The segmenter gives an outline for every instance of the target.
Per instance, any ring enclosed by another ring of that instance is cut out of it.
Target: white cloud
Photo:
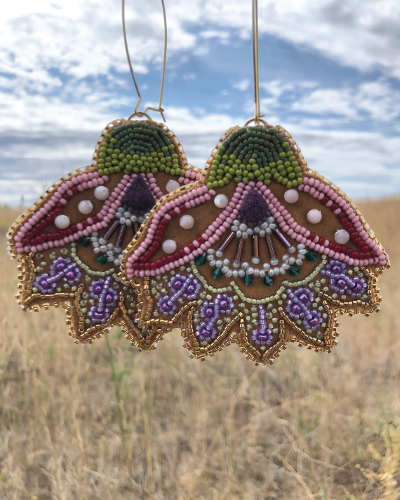
[[[192,73],[186,73],[182,75],[182,78],[187,81],[193,80],[197,79],[197,75],[195,73],[191,72]]]
[[[40,187],[50,184],[67,172],[90,163],[94,147],[98,136],[105,125],[116,117],[111,109],[115,104],[101,94],[93,95],[93,102],[82,101],[79,105],[66,104],[58,98],[49,99],[42,96],[33,96],[26,100],[23,108],[26,114],[18,113],[18,97],[0,93],[0,105],[5,103],[7,96],[10,109],[17,108],[16,119],[7,124],[2,123],[0,130],[0,160],[9,167],[2,172],[0,183],[0,197],[3,202],[18,204],[22,194],[27,201],[32,201]],[[383,133],[344,131],[337,129],[326,131],[312,128],[312,124],[308,119],[300,123],[282,122],[279,116],[271,116],[270,123],[280,122],[293,136],[301,148],[310,166],[329,178],[352,196],[360,197],[372,194],[389,194],[397,191],[400,184],[400,172],[397,153],[400,149],[400,137],[388,137]],[[207,113],[200,109],[195,112],[187,107],[167,107],[168,125],[179,137],[190,162],[199,167],[204,166],[206,160],[224,132],[236,124],[243,125],[247,117],[243,114],[235,117],[225,112]],[[159,119],[156,113],[153,118]]]
[[[245,91],[249,88],[250,84],[250,80],[248,79],[244,79],[232,84],[233,88],[243,91]]]
[[[200,31],[200,36],[206,39],[217,38],[218,38],[224,41],[228,40],[230,38],[230,34],[228,31],[210,30]]]
[[[260,102],[263,109],[269,110],[278,108],[282,106],[282,97],[293,101],[310,89],[318,86],[317,82],[310,81],[284,82],[280,80],[272,80],[268,82],[260,82],[261,93],[260,94],[261,98]],[[263,95],[267,93],[267,96]]]
[[[398,49],[400,41],[400,4],[395,0],[326,0],[282,0],[278,3],[273,0],[259,0],[259,32],[270,34],[294,44],[315,50],[339,63],[365,71],[379,69],[390,75],[400,79],[400,53]],[[232,0],[228,2],[221,0],[199,0],[191,2],[191,9],[194,4],[200,7],[199,18],[205,23],[209,22],[219,25],[224,29],[231,28],[237,29],[242,36],[250,31],[251,5],[240,0]],[[260,44],[260,56],[268,48]],[[185,7],[182,0],[176,6]],[[185,17],[185,9],[182,10],[181,17]]]
[[[0,21],[0,64],[2,72],[15,76],[17,85],[37,91],[34,87],[44,80],[49,89],[60,84],[58,77],[52,74],[53,69],[79,80],[88,76],[107,75],[116,71],[127,71],[121,28],[120,1],[114,0],[102,6],[95,0],[41,1],[20,0],[3,5]],[[281,0],[278,4],[271,0],[259,0],[259,33],[268,33],[301,47],[310,48],[341,63],[364,71],[377,69],[400,79],[400,53],[397,49],[400,42],[400,4],[394,0],[349,0],[345,2],[338,0]],[[188,51],[204,55],[209,53],[208,41],[217,38],[224,43],[234,37],[249,36],[251,27],[251,4],[240,0],[192,0],[189,7],[187,0],[177,0],[167,4],[169,57],[178,52]],[[160,64],[162,59],[163,25],[160,5],[157,0],[127,4],[127,28],[131,54],[136,72],[146,73],[149,64]],[[260,38],[260,58],[267,49]],[[196,36],[196,27],[200,28]]]
[[[390,124],[394,131],[399,131],[399,126],[396,122],[400,117],[400,91],[397,87],[392,85],[384,77],[371,81],[366,81],[356,86],[344,85],[338,88],[321,87],[315,82],[311,81],[283,82],[279,80],[274,80],[260,83],[261,93],[261,108],[269,113],[274,112],[279,114],[293,112],[302,112],[302,120],[306,121],[314,128],[334,128],[344,123],[359,127],[359,122],[367,119],[377,123]],[[317,115],[322,118],[311,117],[307,115]]]
[[[345,116],[353,119],[357,118],[357,110],[352,106],[353,98],[350,91],[347,89],[318,89],[303,97],[292,105],[292,109],[298,111],[305,111],[309,113],[320,114],[327,114],[331,113]]]
[[[300,97],[292,106],[291,110],[323,115],[328,114],[341,115],[350,120],[363,120],[366,116],[372,120],[379,122],[390,122],[400,117],[400,91],[396,90],[385,81],[383,79],[376,81],[365,82],[354,88],[345,87],[341,89],[325,88],[316,89]]]
[[[10,2],[3,7],[0,19],[0,64],[1,72],[9,75],[15,82],[14,87],[32,92],[50,91],[61,84],[60,78],[52,73],[56,72],[76,80],[101,75],[107,77],[114,72],[128,71],[122,36],[120,2],[114,1],[102,6],[95,0],[71,0],[67,2],[56,0],[51,3],[43,0],[37,1],[21,0],[17,2]],[[129,46],[135,72],[144,73],[148,71],[148,64],[162,63],[163,47],[163,24],[160,4],[154,0],[149,0],[148,2],[129,5],[126,12]],[[168,46],[170,55],[177,51],[187,50],[194,47],[195,37],[172,18],[169,21],[169,33]],[[48,88],[39,87],[45,84]]]

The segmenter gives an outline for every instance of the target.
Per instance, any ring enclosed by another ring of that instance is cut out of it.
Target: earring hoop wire
[[[158,108],[146,107],[144,111],[139,111],[138,108],[142,98],[136,78],[134,72],[129,51],[127,39],[125,13],[125,0],[122,0],[122,23],[124,42],[126,54],[131,74],[138,97],[133,113],[127,118],[130,119],[135,116],[140,117],[146,116],[147,118],[152,119],[145,113],[149,110],[159,112],[164,122],[166,122],[164,114],[164,109],[162,106],[162,101],[165,75],[167,48],[167,27],[166,12],[164,0],[161,0],[163,13],[164,31],[164,42],[163,63],[159,103]]]
[[[252,0],[252,34],[253,56],[254,87],[254,100],[255,106],[254,121],[257,123],[261,121],[261,122],[265,123],[261,118],[266,115],[261,115],[260,110],[259,78],[259,70],[258,47],[258,0]],[[254,120],[249,120],[248,124],[250,122]]]

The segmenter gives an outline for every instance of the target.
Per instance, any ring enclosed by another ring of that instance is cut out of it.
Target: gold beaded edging
[[[47,202],[49,197],[53,195],[60,185],[78,175],[97,171],[98,165],[99,151],[106,134],[115,128],[128,123],[149,123],[163,129],[167,134],[178,156],[178,162],[181,169],[199,174],[201,170],[189,165],[183,147],[173,132],[163,124],[148,120],[135,120],[117,119],[107,125],[98,139],[93,156],[92,165],[74,170],[54,183],[14,222],[7,233],[8,249],[12,258],[16,260],[19,272],[18,278],[19,282],[16,298],[18,302],[24,310],[38,311],[42,309],[48,309],[52,306],[64,308],[67,315],[66,322],[69,327],[69,335],[73,337],[76,343],[90,343],[95,339],[106,333],[114,326],[120,326],[130,340],[146,349],[148,344],[143,339],[142,333],[129,317],[121,297],[117,306],[106,323],[101,325],[95,325],[85,330],[84,316],[81,310],[80,300],[84,285],[80,284],[76,292],[66,293],[58,293],[46,295],[32,293],[32,285],[35,278],[35,267],[33,261],[33,252],[27,255],[16,251],[14,237],[22,225]],[[74,251],[77,243],[71,242],[71,258],[88,274],[94,276],[103,276],[117,274],[114,268],[103,271],[94,271],[84,264]],[[131,284],[134,293],[141,292],[134,280]],[[121,283],[126,284],[120,271],[115,279]]]
[[[16,299],[23,309],[38,312],[42,309],[48,310],[52,306],[63,308],[67,314],[66,323],[69,328],[68,335],[75,339],[75,343],[91,343],[96,338],[100,338],[103,334],[108,332],[112,326],[126,327],[127,318],[118,306],[105,324],[97,325],[85,330],[84,325],[84,317],[80,305],[81,296],[83,291],[83,284],[80,284],[75,292],[67,293],[59,293],[46,295],[38,294],[32,294],[31,288],[34,274],[29,271],[29,266],[33,267],[32,260],[32,254],[29,254],[24,264],[19,264],[19,270],[23,272],[27,277],[27,279],[20,278],[19,290]],[[130,320],[129,327],[132,331],[131,335],[139,335],[137,328]]]
[[[287,131],[279,126],[275,127],[288,141],[304,174],[324,182],[349,203],[372,240],[376,242],[385,254],[388,264],[383,266],[360,268],[368,278],[368,303],[362,300],[341,302],[322,292],[316,292],[323,299],[323,305],[328,315],[328,325],[325,331],[323,342],[307,334],[291,321],[283,311],[279,323],[279,342],[262,353],[249,343],[244,320],[241,312],[225,327],[222,334],[207,348],[195,344],[193,320],[196,307],[194,303],[186,304],[172,320],[151,319],[154,305],[150,290],[143,290],[143,279],[128,280],[121,272],[118,278],[132,287],[138,295],[137,306],[138,327],[132,320],[127,313],[121,292],[119,303],[106,324],[84,329],[84,318],[80,305],[80,299],[83,289],[82,283],[74,293],[58,293],[50,295],[32,294],[32,285],[35,275],[33,255],[17,254],[13,239],[20,226],[34,213],[45,204],[49,196],[53,195],[59,185],[77,175],[96,170],[99,151],[104,135],[116,127],[127,123],[142,122],[121,119],[114,121],[106,127],[99,139],[94,153],[92,165],[79,169],[62,178],[50,188],[12,225],[8,234],[9,249],[12,257],[18,261],[18,268],[20,272],[17,299],[23,308],[36,311],[52,306],[65,308],[67,315],[67,323],[70,327],[70,334],[77,343],[89,342],[107,332],[112,326],[119,325],[126,334],[127,338],[140,349],[154,349],[165,333],[178,325],[182,330],[182,334],[192,351],[194,357],[202,359],[207,355],[212,355],[226,345],[237,342],[247,356],[256,363],[271,363],[286,346],[286,341],[298,341],[300,345],[329,351],[338,335],[336,318],[338,313],[343,314],[363,313],[368,316],[370,312],[378,311],[381,299],[376,284],[376,280],[386,267],[390,267],[387,254],[373,233],[355,204],[337,187],[321,175],[309,169],[300,149]],[[209,175],[212,162],[219,149],[215,148],[206,163],[205,170],[195,169],[188,165],[186,156],[181,145],[175,135],[164,125],[146,119],[146,122],[163,128],[178,151],[178,162],[181,168],[203,174],[201,180],[181,187],[176,192],[168,194],[161,199],[152,210],[146,225],[142,227],[126,250],[123,260],[124,265],[128,254],[145,236],[153,215],[157,209],[167,202],[205,183]],[[258,304],[245,296],[233,281],[231,285],[242,300],[252,304]],[[236,126],[228,130],[220,139],[221,144],[234,130],[240,127]],[[269,303],[279,298],[281,287],[275,295],[260,303]],[[282,282],[286,286],[298,286],[306,283],[302,280],[298,282]],[[150,338],[139,329],[149,328]],[[92,269],[88,274],[98,275]],[[229,286],[219,290],[230,291]],[[313,279],[310,274],[307,283]],[[222,337],[222,341],[214,343]]]
[[[388,256],[356,206],[345,194],[329,180],[309,168],[299,147],[290,134],[278,124],[275,128],[285,137],[295,155],[304,175],[318,179],[327,184],[350,205],[358,217],[363,227],[372,239],[384,252],[388,262],[387,266],[380,266],[360,268],[368,278],[368,295],[370,302],[357,301],[341,302],[322,292],[316,292],[323,300],[322,304],[328,317],[323,340],[309,335],[291,320],[280,306],[278,310],[279,314],[279,341],[263,353],[249,342],[244,319],[241,312],[224,330],[224,340],[216,350],[200,346],[194,334],[194,313],[195,307],[188,309],[182,317],[179,326],[186,341],[184,346],[191,351],[191,357],[202,359],[207,355],[212,355],[224,345],[236,342],[244,354],[256,364],[271,364],[287,346],[287,342],[298,342],[298,345],[319,351],[330,352],[332,346],[337,343],[337,314],[346,314],[362,313],[367,315],[371,312],[379,310],[380,299],[376,285],[376,280],[386,267],[390,267]],[[128,246],[122,260],[122,268],[125,269],[127,260],[131,254],[144,240],[155,212],[168,202],[196,188],[206,184],[210,174],[212,162],[219,151],[217,145],[206,162],[201,180],[182,187],[159,200],[152,210],[150,216],[135,238]],[[266,304],[278,300],[287,287],[301,286],[311,282],[318,274],[327,261],[326,255],[321,254],[322,261],[309,276],[302,280],[295,282],[284,281],[274,296],[259,300],[247,298],[233,281],[230,286],[219,288],[212,287],[198,271],[193,261],[190,265],[196,277],[209,292],[216,293],[235,292],[243,301],[252,304]],[[174,321],[150,319],[154,311],[154,306],[149,285],[149,278],[137,278],[130,280],[124,276],[125,281],[135,281],[140,290],[138,304],[140,315],[140,326],[147,329],[155,321],[160,321],[169,332],[173,327]],[[223,134],[219,141],[221,145],[233,131],[240,127],[236,125]],[[268,124],[258,126],[274,127]]]

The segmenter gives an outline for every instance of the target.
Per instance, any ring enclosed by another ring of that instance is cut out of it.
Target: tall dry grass
[[[398,423],[400,412],[400,348],[398,304],[400,261],[399,198],[361,203],[364,215],[390,253],[393,267],[380,279],[383,301],[381,313],[370,317],[342,318],[340,342],[331,354],[319,354],[291,345],[272,368],[254,366],[242,357],[235,345],[203,363],[189,359],[178,332],[168,335],[155,352],[138,354],[116,329],[93,345],[76,346],[67,335],[63,312],[55,309],[38,313],[23,313],[13,298],[17,287],[16,268],[6,254],[4,236],[1,243],[0,432],[0,497],[8,500],[85,499],[257,500],[266,499],[398,499],[400,494],[400,430]],[[0,210],[0,229],[3,237],[16,212],[5,208]]]

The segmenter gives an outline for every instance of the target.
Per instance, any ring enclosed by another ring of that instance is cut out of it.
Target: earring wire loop
[[[148,118],[150,117],[145,113],[149,110],[159,112],[164,122],[166,121],[164,114],[164,110],[162,106],[162,101],[164,86],[166,64],[167,46],[167,27],[166,12],[164,0],[161,1],[163,11],[164,31],[164,42],[163,65],[162,72],[159,104],[158,108],[146,107],[144,111],[139,111],[138,108],[142,98],[141,95],[134,72],[129,51],[127,39],[125,15],[125,0],[122,0],[122,22],[124,43],[128,62],[132,78],[138,95],[138,99],[134,109],[134,113],[127,118],[130,119],[135,116],[141,117],[145,116]]]
[[[259,80],[259,70],[258,47],[258,0],[252,0],[252,34],[253,56],[254,83],[254,96],[255,108],[254,119],[257,124],[261,117],[266,115],[261,115],[260,110]]]

